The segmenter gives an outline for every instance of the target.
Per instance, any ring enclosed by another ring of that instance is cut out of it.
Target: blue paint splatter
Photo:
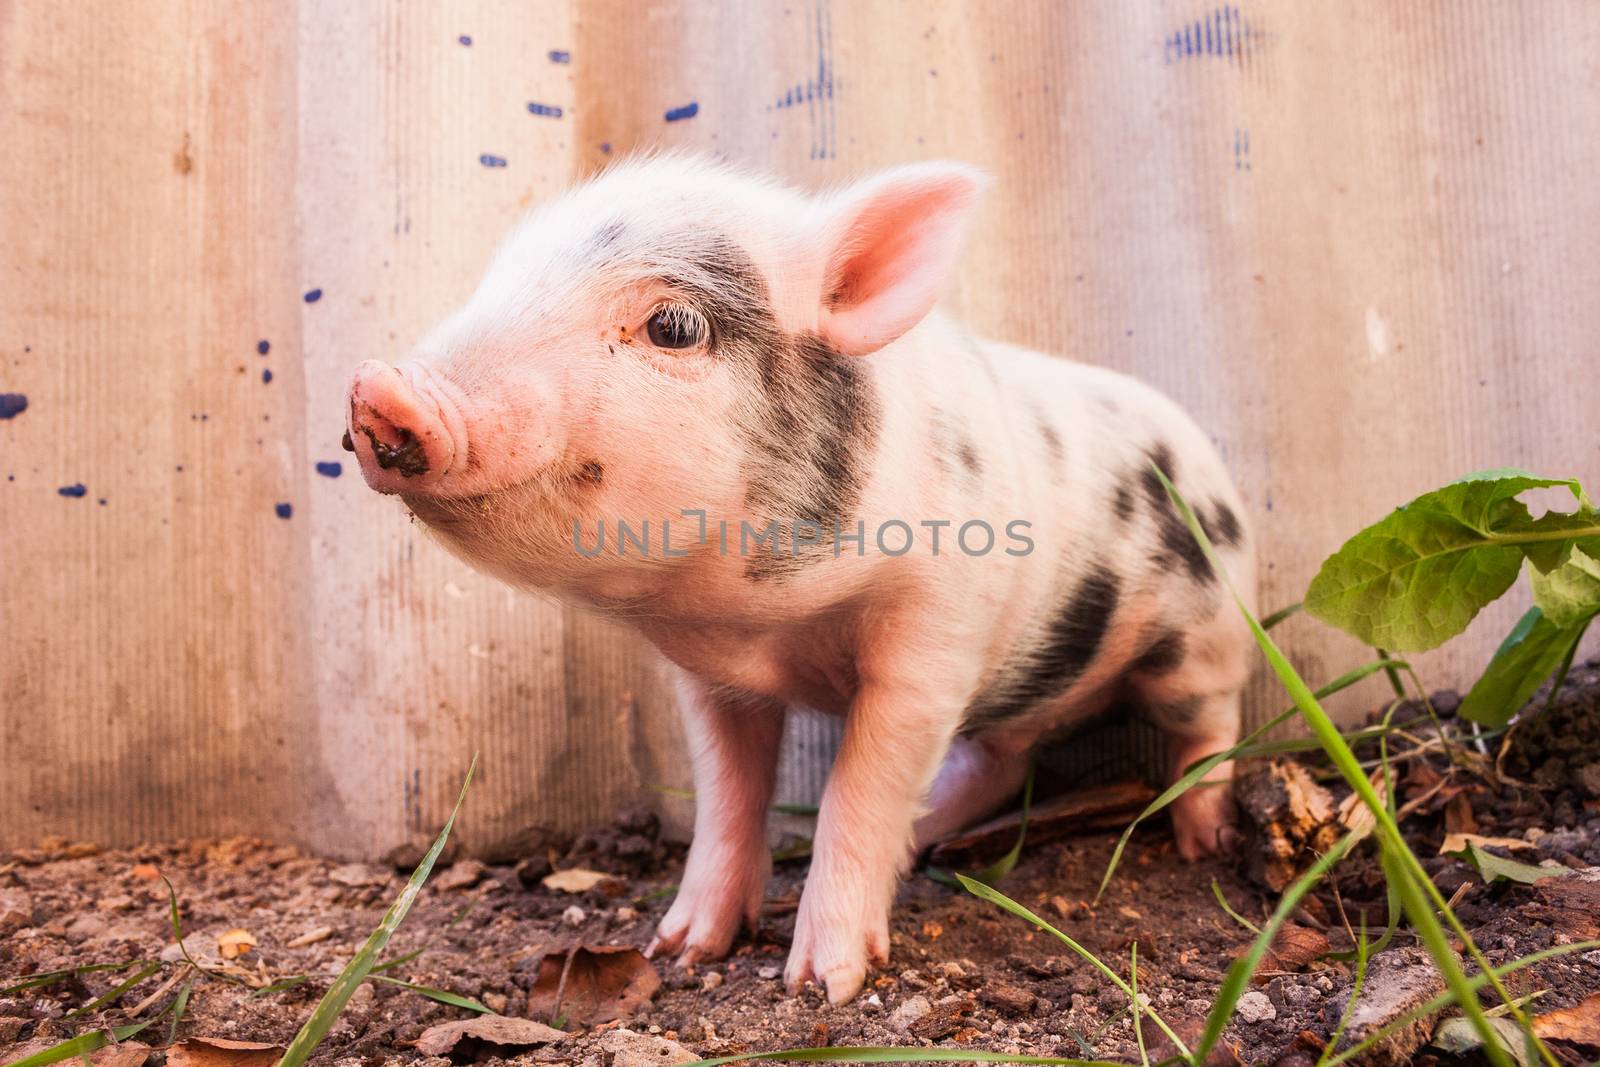
[[[86,494],[87,490],[85,485],[81,483],[74,483],[76,484],[58,487],[58,494],[63,497],[72,498],[83,498]]]
[[[530,101],[526,106],[530,114],[554,118],[561,118],[563,113],[562,108],[558,106],[544,104]]]
[[[471,47],[473,43],[473,38],[469,35],[463,34],[458,37],[458,41],[462,46]]]
[[[280,502],[275,505],[275,512],[278,518],[287,520],[291,518],[293,513],[293,509],[291,504],[286,502]]]
[[[20,414],[28,408],[28,399],[24,394],[16,393],[0,393],[0,419],[10,419]]]
[[[498,167],[502,168],[507,166],[507,159],[489,154],[481,154],[479,158],[479,163],[486,167],[494,168]]]
[[[270,341],[263,339],[257,342],[256,348],[257,354],[264,356],[268,354],[270,350]]]
[[[1260,42],[1261,36],[1242,18],[1239,7],[1229,5],[1220,7],[1172,32],[1164,41],[1164,57],[1167,64],[1187,56],[1214,56],[1233,62],[1245,63],[1249,61],[1253,42]]]
[[[323,292],[320,288],[314,288],[304,293],[303,299],[305,303],[309,304],[314,303],[322,298]]]
[[[684,120],[692,118],[698,114],[699,108],[698,102],[693,101],[683,106],[670,109],[665,112],[665,121],[672,122]]]
[[[550,50],[547,55],[551,63],[564,64],[570,63],[571,59],[571,52],[564,50]]]
[[[261,375],[261,379],[264,384],[269,383],[273,380],[273,372],[269,369],[264,369]]]
[[[602,142],[599,147],[603,154],[610,154],[612,150],[612,146],[610,142]]]
[[[342,472],[342,463],[335,461],[320,461],[315,464],[315,471],[320,475],[331,478],[336,478],[341,476]]]

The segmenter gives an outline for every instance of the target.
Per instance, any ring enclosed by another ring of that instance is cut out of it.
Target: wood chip
[[[498,1046],[529,1047],[566,1041],[568,1034],[535,1020],[495,1015],[481,1015],[474,1018],[436,1025],[424,1030],[413,1044],[418,1051],[428,1056],[443,1056],[453,1051],[464,1041],[480,1042]]]
[[[1154,791],[1142,781],[1129,781],[1062,794],[1034,806],[1028,820],[1026,840],[1032,844],[1108,829],[1123,829],[1154,797]],[[996,858],[1015,845],[1022,813],[1018,810],[958,834],[937,845],[929,858],[938,866],[965,867],[976,861]]]
[[[286,943],[286,948],[301,948],[327,940],[333,935],[334,931],[331,926],[320,926],[303,933]]]

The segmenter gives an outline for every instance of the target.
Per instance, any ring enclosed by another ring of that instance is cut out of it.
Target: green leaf
[[[378,974],[368,974],[368,980],[380,982],[406,989],[438,1002],[484,1014],[494,1014],[494,1011],[475,999],[436,988],[392,978]]]
[[[476,768],[476,754],[470,765],[450,817],[398,896],[364,944],[329,987],[278,1062],[277,1067],[302,1067],[332,1027],[351,996],[372,971],[391,936],[402,922],[431,872],[450,835]]]
[[[1484,606],[1498,598],[1515,582],[1525,552],[1547,558],[1580,537],[1600,536],[1600,517],[1588,512],[1552,513],[1534,519],[1517,495],[1535,488],[1566,487],[1582,502],[1581,490],[1575,480],[1541,478],[1519,471],[1501,470],[1471,475],[1419,497],[1353,537],[1325,561],[1304,600],[1308,612],[1372,645],[1405,651],[1432,649],[1463,630]]]
[[[1483,673],[1463,700],[1459,714],[1470,721],[1493,727],[1503,725],[1518,712],[1538,688],[1558,667],[1581,637],[1584,624],[1564,629],[1551,622],[1537,606],[1524,614],[1502,643]]]
[[[1552,623],[1561,628],[1572,627],[1600,613],[1600,562],[1575,546],[1565,562],[1547,573],[1540,573],[1535,567],[1529,575],[1535,604]]]
[[[1543,879],[1564,876],[1572,873],[1570,868],[1559,866],[1548,867],[1531,865],[1500,857],[1481,848],[1474,842],[1469,841],[1466,848],[1448,854],[1465,860],[1475,868],[1487,883],[1502,881],[1530,884]]]

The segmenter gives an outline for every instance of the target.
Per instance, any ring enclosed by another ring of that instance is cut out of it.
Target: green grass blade
[[[1333,1056],[1322,1067],[1334,1067],[1355,1058],[1393,1034],[1452,1005],[1455,995],[1447,991],[1393,1020],[1357,1044]],[[1541,950],[1494,968],[1491,975],[1482,973],[1472,976],[1469,981],[1475,991],[1481,989],[1495,980],[1551,958],[1600,948],[1600,941],[1584,941]]]
[[[1022,794],[1021,820],[1016,841],[1010,850],[990,865],[971,875],[975,879],[991,886],[998,884],[1013,870],[1020,859],[1025,844],[1035,780],[1035,763],[1031,757]]]
[[[1397,868],[1406,874],[1399,884],[1402,905],[1419,929],[1434,961],[1465,1014],[1484,1041],[1484,1049],[1497,1067],[1511,1067],[1509,1059],[1493,1042],[1493,1029],[1461,966],[1445,942],[1432,908],[1414,909],[1408,898],[1427,891],[1485,972],[1490,967],[1406,843],[1391,812],[1373,788],[1355,756],[1303,678],[1299,674],[1255,618],[1228,577],[1195,514],[1164,473],[1153,467],[1208,560],[1227,586],[1267,660],[1327,754],[1366,807],[1373,813],[1383,856],[1398,859]],[[1553,1057],[1540,1041],[1539,1046],[1552,1067],[1556,1067]],[[1526,1018],[1516,1011],[1517,1022],[1527,1030]],[[1504,1000],[1509,1000],[1491,974],[1491,979]]]
[[[392,978],[382,975],[369,973],[368,979],[406,989],[441,1003],[485,1014],[495,1014],[492,1010],[475,999],[432,987]]]
[[[1217,880],[1213,878],[1211,885],[1213,895],[1224,912],[1252,934],[1258,935],[1262,932],[1260,927],[1233,909],[1227,900]]]
[[[1130,1004],[1133,1016],[1133,1027],[1140,1058],[1141,1067],[1151,1067],[1143,1036],[1138,988],[1137,959],[1137,941],[1130,946],[1130,986],[1132,993]]]
[[[176,1044],[179,1027],[186,1012],[189,999],[195,979],[191,977],[181,988],[173,1006],[173,1016],[169,1030],[168,1045]]]
[[[174,887],[168,878],[162,874],[162,879],[168,891],[169,899],[169,920],[174,938],[185,960],[199,973],[240,985],[245,984],[241,979],[204,967],[195,960],[189,952],[183,936],[178,900]]]
[[[150,962],[142,957],[118,963],[87,964],[75,967],[36,973],[25,977],[17,983],[0,988],[0,996],[9,996],[17,992],[52,984],[76,975],[108,971],[120,971]]]
[[[301,974],[288,977],[253,991],[243,999],[251,1000],[293,988],[311,980],[315,976],[307,974]]]
[[[160,1018],[159,1015],[144,1022],[95,1031],[68,1039],[49,1048],[9,1063],[3,1067],[41,1067],[68,1059],[87,1055],[116,1041],[126,1040],[141,1032]]]
[[[1122,1067],[1110,1061],[1030,1056],[969,1049],[931,1047],[927,1048],[841,1047],[803,1048],[760,1053],[745,1053],[693,1061],[683,1067],[719,1067],[724,1064],[756,1060],[763,1061],[869,1063],[971,1062],[1037,1065],[1041,1067]],[[1168,1059],[1163,1065],[1179,1062]]]
[[[406,885],[362,947],[333,982],[278,1062],[277,1067],[301,1067],[325,1037],[355,991],[371,972],[388,941],[405,917],[432,870],[447,841],[463,803],[477,764],[476,754],[470,765],[451,815]]]
[[[163,967],[159,961],[151,961],[130,977],[95,999],[66,1014],[63,1018],[70,1020],[92,1012],[105,1005],[114,1002],[131,989],[157,972]]]
[[[1355,953],[1355,970],[1352,987],[1338,1023],[1332,1035],[1327,1041],[1315,1067],[1326,1067],[1327,1062],[1341,1040],[1358,1001],[1366,976],[1367,966],[1370,956],[1366,926],[1364,920],[1360,928]]]
[[[1245,754],[1259,754],[1259,748],[1252,748],[1265,734],[1296,717],[1298,709],[1292,706],[1247,735],[1232,747],[1196,763],[1146,807],[1129,825],[1118,840],[1094,899],[1098,903],[1110,881],[1137,826],[1146,819],[1163,809],[1203,779],[1207,773],[1220,764]],[[1349,671],[1317,690],[1319,696],[1332,695],[1389,666],[1405,664],[1402,660],[1375,660]],[[1305,747],[1302,742],[1282,742],[1285,751],[1297,751]]]
[[[1345,836],[1322,856],[1284,892],[1267,923],[1262,927],[1247,953],[1232,964],[1226,974],[1206,1023],[1201,1039],[1190,1059],[1196,1063],[1204,1063],[1231,1018],[1236,1005],[1283,924],[1314,885],[1351,850],[1363,835],[1353,832]]]
[[[1134,995],[1132,988],[1118,973],[1073,939],[1025,907],[994,888],[958,873],[954,876],[966,890],[974,895],[997,905],[1014,915],[1048,932],[1102,972],[1116,987],[1133,1001]],[[1185,1058],[1189,1056],[1189,1049],[1179,1036],[1173,1031],[1153,1008],[1148,1008],[1147,1013]]]

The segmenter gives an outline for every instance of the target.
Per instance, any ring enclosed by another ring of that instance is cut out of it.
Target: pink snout
[[[421,364],[409,364],[398,368],[376,360],[366,360],[355,370],[348,391],[348,425],[343,447],[355,453],[368,486],[382,493],[423,494],[438,490],[458,462],[464,462],[466,454],[465,428],[454,405]]]

